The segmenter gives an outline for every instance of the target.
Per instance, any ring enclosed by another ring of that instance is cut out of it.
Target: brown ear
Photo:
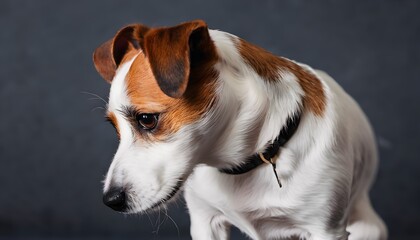
[[[200,20],[184,23],[175,27],[155,29],[150,31],[145,38],[144,46],[144,50],[149,60],[152,71],[162,91],[167,95],[174,98],[178,98],[182,96],[187,87],[189,79],[191,67],[199,63],[204,60],[212,54],[214,50],[213,42],[211,40],[206,23]]]
[[[133,24],[135,25],[130,25],[122,29],[117,33],[113,39],[109,40],[96,49],[93,54],[93,60],[95,67],[98,72],[106,81],[111,82],[115,74],[117,68],[126,54],[131,51],[137,49],[141,47],[143,43],[143,37],[149,28],[143,25],[139,24]]]
[[[111,82],[111,79],[112,80],[116,70],[116,66],[112,56],[112,49],[113,39],[111,39],[104,43],[94,51],[93,56],[93,60],[95,67],[98,72],[106,81]]]

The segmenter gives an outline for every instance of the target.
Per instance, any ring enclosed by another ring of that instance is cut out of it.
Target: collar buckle
[[[266,163],[269,164],[273,164],[274,162],[273,163],[273,158],[270,158],[269,160],[265,158],[264,154],[262,152],[258,152],[258,154],[261,160]]]

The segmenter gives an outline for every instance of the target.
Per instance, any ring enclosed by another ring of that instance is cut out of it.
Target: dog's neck
[[[226,33],[217,31],[210,32],[221,59],[215,67],[219,73],[219,81],[217,101],[213,110],[212,117],[217,120],[218,130],[213,131],[219,134],[217,142],[212,144],[214,149],[219,149],[209,165],[221,168],[239,165],[249,156],[264,149],[267,143],[275,139],[286,123],[289,117],[296,114],[302,108],[304,92],[293,72],[278,69],[278,79],[269,81],[255,71],[245,60],[238,48],[239,38]],[[260,54],[257,52],[250,52],[249,54]],[[262,62],[261,64],[270,64]]]
[[[240,165],[233,168],[229,168],[219,169],[220,172],[232,175],[238,175],[246,173],[253,170],[263,164],[268,164],[272,165],[273,169],[276,170],[276,161],[280,151],[280,148],[286,145],[290,139],[291,139],[298,128],[300,121],[300,113],[298,113],[297,116],[290,116],[287,121],[287,124],[283,127],[281,131],[274,141],[267,143],[268,146],[262,151],[262,150],[248,157],[243,164]],[[276,172],[274,172],[278,180],[279,180]],[[278,182],[281,188],[280,180]]]

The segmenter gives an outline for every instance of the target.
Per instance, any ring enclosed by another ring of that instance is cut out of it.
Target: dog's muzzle
[[[122,212],[126,210],[127,208],[126,194],[122,188],[111,188],[110,190],[105,193],[104,194],[103,199],[103,203],[109,207],[116,211]]]

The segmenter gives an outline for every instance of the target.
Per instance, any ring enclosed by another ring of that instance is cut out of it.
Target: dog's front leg
[[[226,220],[224,216],[218,211],[194,195],[194,194],[191,190],[185,189],[185,197],[189,211],[191,221],[191,225],[190,229],[192,238],[194,240],[228,240],[230,237],[230,224]]]

